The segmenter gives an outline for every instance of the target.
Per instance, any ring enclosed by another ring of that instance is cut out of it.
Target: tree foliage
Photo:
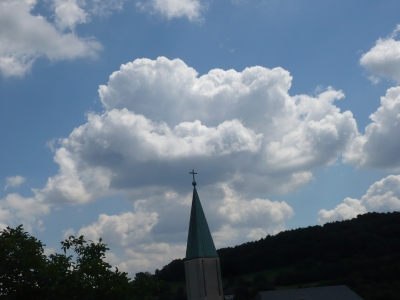
[[[5,228],[0,236],[0,295],[6,295],[12,298],[22,298],[22,295],[29,294],[35,297],[40,295],[40,287],[45,279],[43,275],[47,263],[45,255],[43,253],[43,243],[31,236],[26,232],[24,232],[22,225],[14,229],[9,227]]]
[[[161,286],[162,282],[149,273],[138,274],[133,281],[127,277],[127,273],[121,272],[117,268],[113,269],[111,265],[104,261],[106,257],[107,245],[100,239],[98,243],[91,241],[86,241],[83,236],[77,237],[71,236],[60,244],[64,254],[52,254],[47,257],[44,253],[44,244],[24,231],[22,224],[15,229],[8,227],[0,233],[0,298],[5,299],[82,299],[86,300],[99,299],[136,299],[145,300],[150,298]],[[72,251],[75,255],[67,255],[67,251]]]
[[[132,291],[133,299],[137,300],[141,300],[150,299],[152,295],[153,295],[155,291],[160,291],[163,287],[163,281],[158,280],[157,277],[154,276],[147,272],[140,272],[142,273],[137,273],[132,284]]]

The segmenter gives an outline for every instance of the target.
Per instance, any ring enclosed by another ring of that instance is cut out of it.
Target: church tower
[[[223,294],[219,259],[206,219],[200,201],[196,188],[196,184],[194,176],[196,173],[192,169],[193,181],[193,194],[186,253],[186,257],[184,261],[185,268],[186,282],[188,300],[224,300]]]

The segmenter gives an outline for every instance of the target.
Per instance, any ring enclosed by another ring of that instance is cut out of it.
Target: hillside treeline
[[[271,269],[282,269],[274,278],[272,284],[277,287],[292,286],[300,286],[311,283],[318,286],[343,284],[347,285],[365,299],[400,299],[400,244],[400,211],[391,213],[368,213],[351,220],[329,223],[319,226],[313,226],[285,231],[273,236],[268,236],[257,241],[247,243],[233,247],[223,248],[217,251],[220,257],[222,277],[228,278],[231,283],[233,277],[239,277],[247,274],[261,272]],[[156,276],[166,281],[184,281],[184,275],[183,260],[175,260],[160,270],[156,270]]]

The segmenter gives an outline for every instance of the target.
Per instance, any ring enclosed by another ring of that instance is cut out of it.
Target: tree
[[[54,263],[53,268],[60,272],[60,276],[56,277],[59,281],[54,283],[61,288],[60,289],[68,287],[67,293],[70,298],[89,299],[131,299],[131,286],[126,272],[120,272],[117,267],[113,272],[111,265],[104,261],[105,253],[109,248],[103,243],[101,237],[98,243],[91,241],[86,241],[82,235],[78,238],[71,236],[61,243],[65,255],[50,255],[51,263]],[[71,261],[72,256],[65,256],[68,249],[72,249],[76,255],[76,262]]]
[[[8,227],[0,233],[0,299],[82,299],[86,300],[103,299],[135,299],[146,300],[156,291],[160,289],[162,282],[149,273],[138,273],[134,280],[127,277],[127,273],[121,272],[116,267],[114,271],[111,265],[104,261],[106,257],[107,245],[100,239],[98,243],[91,241],[86,241],[83,236],[77,238],[72,236],[61,242],[63,254],[51,254],[47,258],[44,254],[44,244],[24,231],[22,224],[15,229]],[[75,255],[75,262],[72,255],[67,255],[67,250],[72,250]]]
[[[149,299],[153,296],[153,292],[161,290],[163,283],[164,282],[160,280],[159,281],[157,277],[152,275],[148,272],[139,272],[141,273],[137,273],[134,279],[131,283],[133,299],[138,300],[144,300]]]
[[[31,295],[31,299],[42,297],[40,287],[42,286],[47,263],[43,250],[44,244],[24,231],[22,224],[15,229],[8,227],[0,233],[0,294],[2,297],[7,294],[7,298],[12,299],[23,298],[24,295]]]

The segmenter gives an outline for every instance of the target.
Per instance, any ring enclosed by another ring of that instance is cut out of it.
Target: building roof
[[[191,211],[187,244],[186,255],[186,259],[192,259],[202,257],[206,258],[209,257],[218,257],[214,243],[206,220],[200,201],[195,185],[194,185]]]
[[[258,300],[364,300],[345,285],[341,285],[339,286],[332,286],[311,288],[293,289],[286,290],[268,291],[258,293],[255,299]]]

